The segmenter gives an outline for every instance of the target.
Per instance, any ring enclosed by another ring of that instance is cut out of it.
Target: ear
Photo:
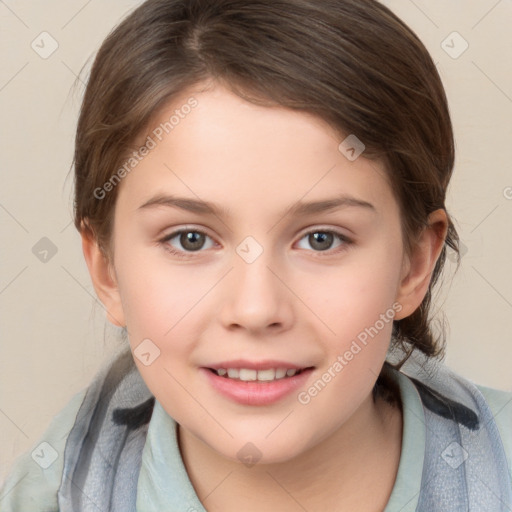
[[[82,228],[80,234],[82,241],[82,247],[84,256],[96,293],[106,310],[108,321],[114,325],[121,327],[126,326],[122,305],[113,267],[108,258],[100,248],[95,237],[90,228],[86,228],[82,222]]]
[[[438,209],[430,214],[427,227],[423,230],[418,238],[410,256],[405,255],[401,281],[397,293],[396,301],[402,305],[402,310],[395,316],[395,320],[399,320],[412,314],[421,304],[428,290],[433,270],[441,252],[446,238],[448,227],[447,215],[444,209]]]

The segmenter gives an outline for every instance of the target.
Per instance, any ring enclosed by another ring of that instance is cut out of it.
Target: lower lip
[[[277,402],[303,386],[313,369],[311,368],[304,370],[299,374],[293,376],[267,382],[253,381],[246,382],[219,376],[207,368],[200,368],[200,371],[204,373],[209,381],[213,388],[224,396],[242,405],[268,405]]]

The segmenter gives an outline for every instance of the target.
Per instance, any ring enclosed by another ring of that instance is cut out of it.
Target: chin
[[[277,437],[271,441],[267,439],[261,439],[261,432],[253,436],[246,436],[229,441],[229,445],[209,444],[210,448],[214,450],[220,455],[229,460],[240,463],[247,467],[251,467],[255,465],[268,465],[284,463],[294,459],[309,448],[301,444],[299,439],[294,439],[289,436],[281,437]]]

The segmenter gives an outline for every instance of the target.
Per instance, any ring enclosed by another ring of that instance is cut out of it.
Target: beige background
[[[14,458],[37,442],[52,417],[86,384],[116,346],[116,329],[106,324],[103,309],[97,304],[81,251],[79,237],[71,222],[72,200],[72,176],[69,172],[72,156],[74,132],[83,85],[71,91],[76,76],[111,29],[139,1],[51,0],[40,2],[0,1],[0,32],[2,67],[0,71],[1,147],[0,225],[1,229],[0,304],[1,317],[0,394],[0,483]],[[467,251],[459,271],[435,304],[446,313],[449,322],[447,364],[466,377],[485,385],[512,391],[512,278],[511,265],[512,239],[512,82],[511,37],[512,2],[505,0],[388,0],[384,2],[412,27],[428,48],[436,62],[446,88],[456,133],[457,160],[448,203]],[[56,51],[44,60],[30,45],[45,30],[59,43]],[[42,237],[50,238],[58,252],[44,264],[31,251]],[[453,52],[462,50],[463,39],[449,35],[456,30],[470,46],[457,58],[450,57],[441,46],[445,39]]]

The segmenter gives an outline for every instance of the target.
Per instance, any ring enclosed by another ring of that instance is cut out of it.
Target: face
[[[164,123],[193,96],[196,102],[160,140],[149,132],[156,144],[121,182],[115,210],[113,237],[113,267],[120,300],[109,308],[127,329],[136,364],[147,385],[166,411],[188,432],[220,454],[236,461],[251,442],[259,450],[263,462],[285,461],[299,455],[342,428],[369,399],[389,346],[393,316],[401,310],[399,291],[404,259],[399,209],[386,178],[383,165],[360,156],[352,162],[337,148],[342,140],[323,121],[302,112],[252,105],[219,86],[191,89],[162,111],[154,127]]]

